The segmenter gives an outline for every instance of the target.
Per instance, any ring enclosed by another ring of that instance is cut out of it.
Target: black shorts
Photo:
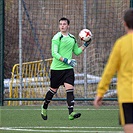
[[[64,85],[64,83],[66,83],[70,84],[74,86],[74,81],[75,79],[74,74],[74,70],[72,69],[68,69],[64,70],[51,70],[50,85],[51,88],[59,88],[60,85]]]
[[[133,103],[121,103],[123,104],[119,104],[120,110],[119,114],[120,112],[120,123],[123,127],[125,124],[133,124]]]

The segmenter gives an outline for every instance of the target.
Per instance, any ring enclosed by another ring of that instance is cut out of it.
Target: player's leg
[[[44,120],[47,120],[47,111],[48,105],[52,99],[53,97],[56,93],[57,89],[50,88],[50,89],[46,94],[44,102],[42,106],[41,107],[41,115]]]
[[[67,97],[67,101],[69,114],[69,120],[74,120],[72,119],[79,118],[81,115],[81,113],[77,113],[73,111],[74,109],[74,90],[72,85],[65,83],[64,83],[66,90],[67,95],[66,93]],[[71,88],[71,89],[70,90],[70,88]]]
[[[52,99],[55,94],[56,94],[57,90],[57,89],[50,88],[50,89],[46,94],[44,103],[43,108],[46,109],[48,108],[48,105]]]
[[[65,84],[66,92],[66,96],[68,107],[69,114],[71,114],[73,112],[74,104],[74,88],[73,90],[74,87],[73,86],[66,83]],[[72,89],[68,89],[68,86],[72,86],[70,88]]]
[[[133,133],[133,124],[127,124],[123,126],[124,130],[125,133]]]
[[[124,129],[124,132],[127,133],[132,133],[133,131],[133,103],[121,103],[123,104],[119,104],[120,110],[120,122]]]
[[[69,119],[72,120],[81,116],[81,113],[75,113],[74,110],[74,82],[75,76],[74,78],[74,73],[73,69],[68,69],[70,70],[66,70],[66,76],[65,74],[64,78],[65,76],[64,85],[66,89],[66,91],[67,95],[66,93],[67,99],[68,108],[69,114]]]
[[[44,103],[41,107],[41,115],[44,120],[47,120],[47,109],[49,104],[53,97],[56,93],[59,87],[60,83],[59,84],[60,78],[59,80],[60,76],[59,78],[58,74],[59,76],[58,71],[52,70],[51,71],[50,86],[51,88],[50,89],[46,94],[45,98]]]

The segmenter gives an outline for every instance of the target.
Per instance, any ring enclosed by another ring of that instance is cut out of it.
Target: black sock
[[[74,90],[72,89],[70,89],[66,91],[67,93],[67,101],[69,113],[70,115],[73,111],[74,105]]]
[[[48,108],[48,105],[52,99],[56,92],[55,92],[50,89],[47,93],[45,98],[45,102],[44,103],[43,108],[46,109]]]

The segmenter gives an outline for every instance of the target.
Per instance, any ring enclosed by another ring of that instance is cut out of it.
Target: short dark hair
[[[133,29],[133,8],[128,9],[125,13],[124,18],[124,20],[126,24],[129,29]]]
[[[70,20],[64,17],[63,17],[58,21],[60,22],[61,21],[65,21],[63,20],[67,21],[68,25],[70,24]]]

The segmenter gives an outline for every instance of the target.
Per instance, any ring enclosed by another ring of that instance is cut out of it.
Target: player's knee
[[[47,93],[45,99],[45,103],[49,104],[53,97],[56,93],[55,91],[54,93],[54,91],[50,89]]]

